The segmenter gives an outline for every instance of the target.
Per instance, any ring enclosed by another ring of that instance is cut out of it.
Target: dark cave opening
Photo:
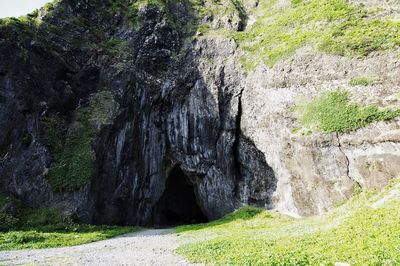
[[[168,227],[186,224],[204,223],[208,221],[206,216],[198,205],[193,185],[179,166],[175,166],[170,173],[167,180],[165,190],[154,210],[154,225],[162,227]]]

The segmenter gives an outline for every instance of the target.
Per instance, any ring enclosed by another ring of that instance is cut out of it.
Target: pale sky
[[[51,0],[0,0],[0,18],[9,17],[18,17],[30,13],[36,9],[41,7],[45,5],[47,2],[51,2]]]

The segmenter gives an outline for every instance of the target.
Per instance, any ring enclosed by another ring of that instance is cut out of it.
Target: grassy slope
[[[42,228],[20,230],[7,232],[0,232],[0,250],[34,249],[43,248],[50,248],[68,246],[78,245],[92,242],[106,239],[128,233],[138,231],[138,228],[130,227],[102,226],[78,225],[74,227],[47,229],[40,229]]]
[[[74,223],[71,218],[61,215],[57,210],[49,208],[39,208],[31,209],[21,207],[17,214],[0,213],[0,250],[30,249],[35,248],[48,248],[77,245],[107,239],[116,236],[137,231],[140,229],[136,227],[102,226],[84,225]],[[10,199],[0,195],[0,207]]]
[[[282,59],[286,59],[294,54],[296,50],[306,45],[312,45],[315,49],[326,53],[352,57],[364,57],[375,51],[395,50],[400,44],[400,23],[389,19],[379,19],[373,18],[378,10],[351,5],[346,0],[291,0],[291,5],[280,8],[276,7],[277,0],[261,0],[257,9],[249,11],[249,15],[256,18],[255,23],[249,25],[244,32],[232,33],[234,38],[246,54],[243,58],[243,64],[246,69],[252,70],[261,62],[271,66]]]
[[[200,241],[185,245],[179,248],[177,252],[194,262],[212,263],[216,265],[333,265],[337,262],[349,263],[353,265],[400,265],[400,182],[396,181],[383,192],[361,192],[350,201],[337,209],[322,216],[299,219],[295,219],[272,212],[246,208],[215,222],[209,224],[179,227],[177,231],[184,237],[193,238]],[[382,199],[386,199],[385,203],[375,208],[370,207]],[[210,239],[204,241],[204,237]]]

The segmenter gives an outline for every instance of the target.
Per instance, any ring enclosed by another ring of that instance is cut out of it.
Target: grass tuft
[[[361,77],[355,77],[350,80],[349,83],[350,86],[368,86],[373,85],[380,81],[380,79],[379,78],[367,77],[359,76]]]

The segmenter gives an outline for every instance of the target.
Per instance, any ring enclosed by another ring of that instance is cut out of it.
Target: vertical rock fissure
[[[239,193],[240,193],[239,189],[240,183],[243,177],[241,169],[240,156],[240,141],[241,129],[242,107],[242,97],[244,89],[243,87],[237,95],[238,99],[238,109],[236,117],[235,128],[235,140],[233,144],[234,165],[236,176],[235,189],[234,193],[238,194]]]
[[[348,157],[342,148],[342,145],[340,139],[340,132],[339,134],[337,131],[336,136],[338,143],[338,148],[341,153],[342,153],[346,160],[346,176],[350,179],[354,181],[357,185],[357,186],[361,188],[361,184],[350,175],[350,161]]]

